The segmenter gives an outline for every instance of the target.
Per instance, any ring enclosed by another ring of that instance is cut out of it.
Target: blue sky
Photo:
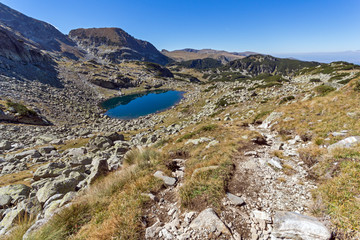
[[[186,48],[209,48],[233,51],[254,51],[262,53],[272,53],[333,52],[351,50],[360,50],[360,33],[359,29],[360,17],[360,0],[233,0],[104,0],[3,0],[1,2],[27,15],[50,23],[66,34],[72,29],[78,28],[101,27],[120,27],[136,38],[146,40],[152,43],[159,49],[165,49],[172,50]]]

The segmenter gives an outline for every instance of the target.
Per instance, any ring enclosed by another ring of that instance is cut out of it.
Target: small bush
[[[216,108],[228,106],[226,105],[229,105],[228,101],[224,98],[221,98],[221,100],[220,98],[216,104]]]
[[[214,124],[212,124],[204,126],[199,130],[204,131],[211,131],[217,128],[218,126]]]
[[[356,91],[360,92],[360,80],[359,80],[355,82],[353,90],[354,89]]]
[[[314,79],[310,79],[309,83],[310,82],[317,83],[322,81],[318,78],[312,78]]]
[[[331,92],[336,90],[337,89],[328,85],[319,85],[321,86],[317,86],[315,89],[315,90],[320,96],[324,96]]]
[[[300,158],[308,167],[312,167],[314,165],[319,162],[319,157],[325,153],[325,150],[316,146],[312,146],[307,148],[302,148],[298,150]]]
[[[283,98],[282,98],[279,104],[282,104],[295,99],[295,97],[293,96],[288,96]]]
[[[21,115],[22,116],[35,116],[38,114],[34,111],[29,109],[24,105],[22,104],[9,101],[6,102],[8,103],[6,103],[9,109],[11,107],[15,109],[15,111]]]
[[[206,90],[205,88],[204,92],[209,92],[217,87],[215,86],[217,85],[213,85],[211,86],[209,86]]]

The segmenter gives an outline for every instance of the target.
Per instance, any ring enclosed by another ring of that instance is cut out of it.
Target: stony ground
[[[36,126],[16,124],[0,124],[0,234],[6,234],[25,213],[37,215],[35,223],[28,232],[35,230],[50,219],[60,209],[69,205],[78,193],[86,189],[98,178],[122,167],[124,156],[129,150],[141,146],[149,146],[169,137],[178,137],[184,129],[194,127],[208,119],[258,133],[260,137],[251,140],[251,144],[236,146],[237,151],[232,158],[234,169],[227,185],[227,192],[221,203],[221,210],[201,207],[199,211],[186,209],[181,205],[179,192],[184,183],[184,175],[187,157],[173,157],[172,175],[167,176],[161,172],[155,172],[154,176],[163,180],[164,185],[161,191],[154,193],[145,193],[152,199],[143,213],[144,239],[330,239],[330,232],[326,227],[327,221],[306,217],[311,214],[312,200],[311,190],[317,187],[309,176],[307,167],[300,158],[297,150],[311,144],[294,135],[290,140],[283,140],[277,132],[271,130],[271,125],[281,116],[273,113],[264,121],[241,125],[245,120],[254,119],[262,112],[263,105],[268,107],[285,96],[293,95],[307,99],[309,90],[319,83],[309,83],[310,76],[301,76],[279,88],[273,87],[256,91],[252,89],[257,83],[218,83],[210,90],[204,86],[181,81],[175,82],[162,81],[163,88],[186,89],[185,97],[178,106],[163,113],[152,115],[129,121],[110,119],[100,114],[101,110],[90,105],[115,92],[101,89],[88,83],[82,72],[68,71],[65,66],[60,75],[65,85],[65,89],[53,89],[47,92],[42,91],[43,87],[35,82],[20,82],[14,79],[3,78],[0,82],[1,97],[24,101],[31,107],[38,108],[51,120],[59,122],[53,126]],[[210,147],[218,143],[212,139],[199,139],[191,138],[191,144],[202,144]],[[152,77],[141,71],[136,77],[143,77],[146,84],[152,83]],[[330,77],[322,74],[320,78],[325,81]],[[21,91],[31,85],[31,91]],[[48,100],[39,105],[40,99]]]

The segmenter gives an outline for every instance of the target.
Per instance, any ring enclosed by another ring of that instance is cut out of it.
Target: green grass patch
[[[13,102],[9,100],[6,103],[6,104],[8,108],[12,108],[18,113],[22,116],[37,116],[37,113],[35,111],[28,109],[25,105],[18,103]]]
[[[279,104],[283,104],[290,101],[294,100],[296,98],[293,96],[289,96],[282,98],[280,102],[279,103]]]
[[[328,85],[321,85],[314,88],[314,89],[320,96],[324,96],[331,92],[336,90],[337,89]]]
[[[326,213],[330,215],[333,223],[340,229],[345,232],[360,231],[360,162],[356,161],[342,161],[340,164],[337,176],[323,183],[315,192],[320,195],[325,207]]]

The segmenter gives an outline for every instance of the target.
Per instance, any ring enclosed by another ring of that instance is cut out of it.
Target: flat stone
[[[196,145],[200,144],[204,142],[211,142],[213,139],[205,137],[202,137],[198,139],[191,139],[186,142],[185,145],[192,144]]]
[[[274,221],[272,233],[272,239],[280,239],[303,240],[326,240],[330,239],[331,235],[330,231],[320,222],[315,218],[307,216],[292,212],[277,212],[274,217]]]
[[[223,234],[231,236],[231,233],[227,226],[223,223],[212,208],[209,208],[204,210],[191,222],[190,227],[191,228],[196,231],[201,231],[204,229],[209,230],[212,232],[217,231],[223,233]]]
[[[32,149],[30,150],[24,151],[20,153],[16,154],[15,155],[14,157],[19,160],[20,160],[28,156],[30,156],[32,158],[37,158],[41,157],[41,154],[36,150]]]
[[[227,197],[232,203],[233,204],[237,206],[240,206],[244,204],[246,202],[243,199],[243,198],[237,196],[228,192],[227,194],[226,192]]]
[[[329,146],[328,149],[331,150],[335,149],[336,148],[349,148],[354,146],[360,143],[360,136],[351,136]]]
[[[154,173],[154,177],[158,178],[162,180],[163,180],[166,185],[171,186],[175,185],[176,181],[176,179],[171,177],[166,176],[162,171],[157,171]]]
[[[52,153],[50,152],[57,149],[51,145],[47,145],[49,146],[44,146],[39,148],[39,151],[42,153],[47,154]]]
[[[280,169],[284,168],[282,166],[279,158],[274,157],[274,158],[268,160],[268,163],[272,166],[276,168]]]

